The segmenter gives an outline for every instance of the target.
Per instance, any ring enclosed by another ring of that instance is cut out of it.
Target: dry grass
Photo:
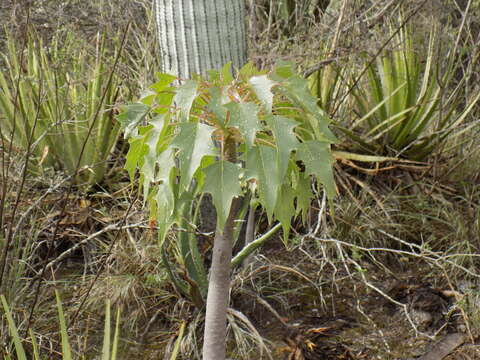
[[[389,359],[413,354],[415,346],[426,345],[437,328],[418,329],[410,323],[403,306],[405,299],[393,293],[399,283],[410,289],[419,285],[464,292],[464,300],[455,301],[455,326],[468,324],[468,330],[474,334],[480,329],[480,318],[474,302],[479,293],[476,285],[466,292],[460,289],[461,283],[476,284],[478,280],[480,237],[479,137],[477,129],[446,144],[442,157],[430,158],[428,171],[418,173],[399,169],[373,176],[343,166],[338,173],[345,185],[335,203],[335,210],[318,215],[321,205],[313,204],[310,226],[297,225],[290,252],[285,251],[280,239],[272,240],[261,252],[251,267],[244,268],[235,275],[232,291],[232,306],[230,332],[232,354],[244,360],[259,355],[262,336],[275,359],[310,340],[318,347],[333,352],[348,349],[352,354]],[[44,349],[51,349],[49,358],[58,358],[58,325],[53,321],[56,312],[52,288],[60,289],[70,321],[78,310],[78,317],[72,327],[72,342],[78,354],[93,354],[100,343],[95,335],[103,326],[103,301],[107,297],[123,311],[122,333],[122,357],[157,358],[173,347],[183,320],[187,324],[181,347],[184,359],[197,358],[202,314],[175,292],[162,266],[154,231],[148,224],[148,216],[121,174],[111,189],[97,189],[89,194],[71,193],[66,215],[59,220],[58,202],[68,187],[62,175],[48,172],[38,178],[28,178],[24,188],[20,189],[23,156],[20,151],[10,155],[2,143],[0,163],[3,208],[1,236],[5,236],[9,223],[15,224],[15,242],[2,288],[14,310],[17,322],[25,330],[32,298],[32,279],[45,258],[45,251],[56,221],[62,225],[55,252],[48,260],[54,262],[40,290],[40,301],[35,312],[33,329]],[[326,15],[322,22],[314,24],[309,17],[288,35],[279,27],[267,27],[259,19],[253,44],[252,59],[267,68],[278,58],[295,60],[305,69],[326,57],[336,58],[338,66],[358,71],[357,56],[373,56],[384,41],[383,24],[394,15],[395,2],[382,1],[370,9],[366,2],[350,2],[340,23],[336,14]],[[95,2],[69,1],[40,1],[31,12],[31,21],[46,38],[53,32],[72,31],[87,43],[97,31],[105,31],[112,41],[119,36],[128,22],[132,21],[125,57],[118,72],[132,84],[132,99],[152,81],[158,62],[149,1]],[[304,335],[288,345],[290,350],[277,352],[292,335],[282,321],[299,331],[322,326],[335,318],[347,318],[351,325],[333,337],[325,339]],[[446,8],[438,8],[438,1],[432,1],[413,18],[420,29],[427,24],[430,14],[436,14],[438,21],[458,21],[458,12],[451,1]],[[21,36],[26,16],[18,1],[0,2],[0,24],[7,24]],[[469,17],[462,45],[478,57],[478,3]],[[478,91],[478,65],[466,56],[462,72],[468,76],[465,98]],[[17,215],[13,219],[11,209],[21,189]],[[120,173],[122,152],[119,144],[119,160],[112,173]],[[352,175],[368,186],[372,193],[352,180]],[[7,329],[2,322],[0,337],[7,340]],[[476,107],[471,121],[478,121],[480,108]],[[336,114],[342,122],[349,112],[344,110]],[[419,2],[406,0],[407,11]],[[61,259],[65,252],[80,243],[74,251]],[[465,354],[476,352],[472,345],[464,350]],[[310,233],[320,221],[319,233]],[[392,318],[398,321],[398,327],[390,327]],[[444,31],[445,41],[449,40],[450,32]]]

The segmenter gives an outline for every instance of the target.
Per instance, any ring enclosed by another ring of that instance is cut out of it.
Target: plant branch
[[[266,233],[246,246],[232,259],[231,266],[235,267],[242,263],[251,253],[260,247],[273,235],[279,230],[281,229],[281,223],[278,223],[273,227]]]

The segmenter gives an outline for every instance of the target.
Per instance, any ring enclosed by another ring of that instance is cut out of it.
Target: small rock
[[[410,311],[410,315],[412,319],[412,320],[417,326],[428,327],[432,322],[433,318],[432,314],[426,311],[420,309],[412,308]]]

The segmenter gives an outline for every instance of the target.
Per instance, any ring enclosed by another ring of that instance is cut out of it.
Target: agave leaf
[[[188,297],[189,295],[188,284],[184,281],[178,278],[178,277],[173,271],[169,261],[167,253],[166,245],[164,242],[161,253],[162,262],[169,276],[169,278],[173,283],[173,284],[178,291]]]
[[[269,239],[278,231],[283,228],[280,222],[273,226],[270,230],[247,245],[232,259],[231,264],[232,268],[237,266],[241,264],[245,259]]]
[[[37,341],[32,329],[29,329],[30,338],[32,342],[33,356],[34,360],[41,360],[40,354],[39,353],[39,349]]]
[[[107,299],[105,307],[105,316],[104,333],[102,351],[101,359],[104,360],[110,360],[110,342],[111,338],[110,319],[110,301],[111,300]]]
[[[432,28],[426,54],[423,59],[414,47],[412,29],[408,28],[397,33],[397,38],[401,46],[382,58],[368,68],[368,81],[365,87],[355,92],[354,98],[360,119],[356,120],[350,129],[338,128],[361,147],[370,151],[390,149],[414,159],[420,159],[435,149],[467,116],[455,116],[456,103],[461,87],[453,88],[450,96],[446,98],[445,90],[452,76],[454,68],[452,61],[443,75],[438,75],[434,57],[437,38],[436,28]],[[361,126],[366,127],[364,135],[351,131]],[[465,108],[470,109],[471,102]]]
[[[22,343],[20,336],[19,336],[17,328],[14,321],[8,305],[4,295],[0,295],[0,297],[7,320],[9,328],[11,334],[13,339],[18,360],[27,360],[27,359]]]
[[[412,107],[404,109],[403,110],[393,114],[388,118],[384,119],[383,121],[379,123],[367,132],[366,136],[369,137],[369,141],[375,140],[381,137],[386,133],[393,130],[396,127],[400,125],[405,122],[408,115],[410,113],[416,108]],[[371,135],[375,134],[375,136]]]
[[[57,305],[57,309],[59,318],[62,349],[62,354],[63,360],[72,360],[71,348],[70,347],[67,330],[66,322],[61,301],[59,294],[57,290],[55,290],[56,299]]]
[[[111,360],[116,360],[117,357],[118,345],[119,340],[120,336],[120,309],[117,309],[116,320],[115,330],[112,347]]]
[[[332,151],[332,154],[335,158],[340,159],[345,159],[371,163],[374,162],[378,162],[395,161],[400,160],[396,157],[374,156],[360,154],[348,152],[340,151]]]
[[[186,322],[184,321],[181,322],[180,328],[178,332],[177,338],[175,342],[174,348],[170,357],[170,360],[176,360],[179,354],[180,350],[181,343],[183,339],[184,332],[186,327]]]
[[[371,109],[369,111],[365,106],[363,111],[367,113],[359,119],[354,122],[350,127],[349,125],[349,129],[352,130],[356,129],[359,125],[373,117],[378,111],[382,111],[382,109],[385,105],[387,101],[389,101],[390,97],[395,96],[397,92],[399,92],[406,84],[406,81],[402,84],[396,89],[388,96],[384,98],[379,102]],[[370,126],[372,127],[376,126],[381,125],[381,122],[376,122],[376,124],[371,124]],[[381,117],[381,119],[386,119],[387,117],[386,115]],[[359,97],[357,101],[361,103],[362,99],[361,100]]]
[[[87,182],[91,184],[102,180],[107,166],[106,160],[118,135],[119,127],[106,108],[111,105],[122,88],[113,81],[107,89],[104,88],[107,83],[105,67],[105,47],[103,41],[98,42],[97,56],[93,57],[82,51],[76,51],[78,40],[68,35],[61,43],[55,38],[49,47],[44,47],[36,34],[28,33],[24,67],[20,67],[18,55],[9,34],[8,51],[6,55],[8,71],[3,74],[0,80],[0,108],[6,116],[0,124],[4,136],[11,134],[15,124],[16,128],[13,140],[18,147],[26,149],[29,145],[33,160],[40,160],[36,166],[51,166],[65,171],[70,175],[75,172],[77,166],[90,168],[91,172],[83,172],[77,176],[76,182]],[[64,57],[67,53],[76,55],[71,59],[71,66],[67,69],[64,63]],[[9,86],[13,87],[18,95],[16,99],[6,90]],[[17,101],[16,116],[13,111],[14,102]],[[105,89],[105,96],[103,105],[101,100]],[[30,146],[31,138],[35,142]],[[62,46],[65,51],[59,51]]]

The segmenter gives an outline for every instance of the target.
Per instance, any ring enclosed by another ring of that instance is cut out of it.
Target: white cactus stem
[[[240,67],[245,64],[247,58],[245,16],[245,0],[155,0],[155,9],[162,67],[162,71],[179,77],[183,79],[188,78],[194,73],[205,75],[207,70],[220,68],[226,63],[231,61],[234,67]]]

